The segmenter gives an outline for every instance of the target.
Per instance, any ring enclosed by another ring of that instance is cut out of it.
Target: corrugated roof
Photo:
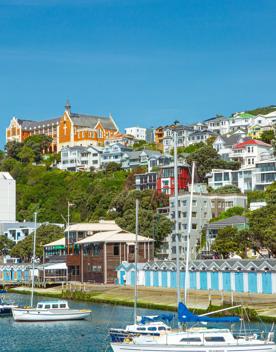
[[[74,113],[70,113],[70,117],[75,125],[82,127],[88,127],[94,129],[99,121],[102,125],[105,129],[113,130],[117,130],[117,128],[114,123],[111,117],[104,117],[89,115]]]
[[[27,130],[43,126],[43,125],[47,126],[48,125],[54,124],[58,124],[60,120],[61,116],[56,118],[44,120],[39,121],[27,120],[21,119],[17,119],[18,123],[22,126],[22,128]]]
[[[247,140],[241,143],[237,144],[236,144],[232,147],[235,149],[239,149],[244,148],[248,145],[257,145],[266,147],[270,147],[271,149],[271,145],[263,142],[263,141],[252,139],[248,139],[250,140]]]
[[[121,230],[117,231],[109,231],[96,233],[93,235],[85,238],[75,243],[78,243],[76,244],[94,243],[103,242],[107,243],[111,243],[118,242],[118,243],[123,242],[133,243],[134,244],[136,240],[136,234]],[[138,235],[138,242],[151,242],[155,241],[153,239]]]
[[[69,230],[71,231],[75,231],[94,232],[113,231],[117,231],[122,229],[114,222],[106,222],[102,223],[100,222],[98,223],[82,223],[74,224],[70,225]],[[65,232],[68,231],[68,226],[65,230]]]
[[[244,224],[248,223],[248,221],[246,217],[242,216],[233,216],[231,217],[213,222],[207,225],[207,228],[210,229],[217,229],[222,228],[228,226],[240,224]]]
[[[44,247],[57,246],[65,246],[65,237],[62,237],[62,238],[52,242],[44,245]]]

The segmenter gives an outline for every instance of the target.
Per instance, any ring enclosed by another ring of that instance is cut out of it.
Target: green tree
[[[2,234],[0,237],[0,254],[2,255],[9,254],[15,243],[4,236]]]
[[[43,246],[46,244],[64,237],[64,230],[58,226],[54,225],[45,225],[40,226],[37,230],[36,243],[36,253],[37,257],[42,258],[43,256]],[[32,257],[33,253],[33,234],[30,234],[23,240],[19,242],[13,247],[11,251],[11,255],[18,257],[25,261],[30,261]]]
[[[258,252],[262,249],[267,249],[271,256],[276,256],[276,206],[274,203],[251,212],[248,214],[249,222],[249,229],[247,233],[248,240],[252,248]]]
[[[167,235],[171,233],[172,226],[172,222],[164,216],[161,216],[156,213],[156,208],[168,205],[168,197],[150,190],[145,191],[137,191],[123,192],[118,195],[111,204],[111,210],[113,217],[116,221],[116,223],[124,229],[133,232],[135,231],[135,207],[136,199],[140,199],[139,216],[139,233],[143,236],[150,237],[155,239],[155,247],[158,252],[158,250],[162,241]]]
[[[177,149],[177,153],[180,154],[188,154],[196,152],[196,151],[205,146],[205,144],[204,142],[200,142],[198,143],[190,144],[189,146],[185,147],[178,147]],[[170,153],[172,154],[170,155],[174,155],[174,149],[172,149]]]
[[[108,173],[112,172],[110,173],[121,170],[121,164],[114,162],[110,162],[106,164],[105,169],[106,172]]]
[[[212,245],[211,249],[217,253],[222,256],[223,259],[226,259],[230,257],[230,255],[239,254],[243,254],[246,248],[245,244],[240,242],[240,238],[238,230],[234,227],[228,226],[224,228],[219,230],[216,238]]]
[[[5,149],[7,157],[12,158],[18,160],[20,160],[18,156],[18,155],[21,150],[24,144],[16,141],[10,141],[12,142],[8,142],[5,146]]]
[[[275,139],[275,134],[274,130],[267,130],[262,132],[259,139],[268,144],[270,144],[273,142],[271,141]]]
[[[28,137],[24,142],[24,146],[26,146],[32,149],[34,153],[35,156],[34,161],[38,163],[39,161],[40,163],[43,158],[43,153],[45,153],[51,145],[52,139],[51,137],[44,135],[35,135]]]
[[[0,161],[4,159],[5,158],[5,154],[3,150],[0,150]]]
[[[26,163],[33,162],[35,159],[35,154],[33,150],[29,147],[25,145],[24,145],[21,150],[18,154],[18,158],[24,163]]]
[[[242,207],[236,206],[231,208],[230,208],[220,213],[220,215],[218,217],[214,218],[211,219],[210,222],[213,222],[224,219],[234,216],[241,216],[245,214],[245,209]]]
[[[196,163],[196,169],[199,183],[206,181],[206,174],[210,172],[213,168],[217,168],[221,169],[223,168],[234,169],[238,169],[240,165],[236,162],[229,162],[221,159],[218,153],[213,147],[208,145],[205,145],[192,153],[187,157],[187,162],[191,165],[194,160]]]
[[[241,193],[241,191],[237,186],[233,185],[225,185],[227,186],[223,186],[215,189],[211,189],[211,193]]]

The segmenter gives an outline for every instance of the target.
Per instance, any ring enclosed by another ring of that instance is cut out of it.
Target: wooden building
[[[117,278],[116,267],[125,261],[132,262],[133,263],[135,259],[135,241],[136,235],[120,229],[120,230],[100,232],[84,238],[78,241],[74,245],[74,252],[67,256],[68,274],[68,279],[72,281],[76,281],[98,283],[115,283]],[[154,253],[154,240],[142,236],[138,236],[138,262],[143,263],[153,259]]]

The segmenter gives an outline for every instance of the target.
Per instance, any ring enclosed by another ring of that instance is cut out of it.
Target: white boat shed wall
[[[271,294],[276,293],[276,260],[269,259],[265,260],[238,260],[199,260],[191,263],[189,269],[189,288],[200,290],[211,290],[231,292],[245,292]],[[151,287],[176,288],[176,266],[174,261],[156,261],[138,265],[138,284],[144,286]],[[135,279],[135,268],[133,264],[123,263],[117,269],[117,283],[121,285],[134,285]],[[185,265],[183,261],[180,266],[180,286],[184,289],[185,277]]]

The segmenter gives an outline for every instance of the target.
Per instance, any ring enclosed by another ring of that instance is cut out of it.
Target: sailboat
[[[33,238],[33,246],[32,269],[32,279],[31,300],[30,307],[26,307],[22,308],[18,307],[13,307],[12,310],[13,319],[16,321],[34,322],[43,321],[50,321],[73,320],[81,320],[87,318],[91,315],[91,310],[87,310],[73,309],[69,308],[67,301],[60,300],[54,301],[44,301],[38,302],[36,308],[33,307],[34,289],[34,278],[36,255],[36,233],[37,213],[35,213],[35,228]]]
[[[137,336],[159,336],[163,333],[171,330],[170,326],[166,324],[173,319],[173,314],[164,314],[152,316],[143,316],[141,317],[137,316],[137,302],[138,298],[137,281],[137,275],[138,253],[138,239],[139,225],[138,221],[139,209],[139,201],[140,200],[136,199],[136,230],[135,253],[135,264],[134,303],[134,308],[133,317],[134,323],[126,326],[124,329],[116,328],[112,328],[108,331],[112,342],[121,342],[129,340]]]
[[[215,313],[215,312],[199,316],[192,313],[186,306],[187,298],[189,267],[189,262],[192,207],[193,188],[194,182],[195,165],[193,162],[189,218],[187,242],[185,286],[184,293],[184,305],[181,301],[180,288],[179,242],[178,235],[178,198],[177,165],[177,135],[175,134],[174,152],[175,170],[174,176],[175,180],[175,222],[176,244],[177,287],[178,318],[179,328],[185,323],[186,329],[181,329],[165,332],[159,336],[140,336],[125,340],[119,343],[111,343],[112,350],[115,352],[130,352],[134,351],[147,352],[244,352],[249,352],[253,351],[264,352],[276,352],[276,346],[274,342],[274,334],[272,328],[266,337],[260,337],[256,334],[234,334],[230,329],[210,328],[200,325],[187,328],[188,324],[229,323],[235,323],[240,321],[240,317],[217,317],[213,318],[208,315]]]

